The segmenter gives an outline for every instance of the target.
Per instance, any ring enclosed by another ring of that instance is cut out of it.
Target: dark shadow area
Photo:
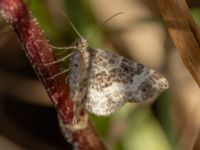
[[[66,142],[61,133],[58,124],[56,113],[53,107],[45,107],[37,105],[26,103],[22,101],[16,99],[12,97],[5,95],[1,100],[1,111],[3,111],[0,116],[1,120],[0,129],[1,134],[2,134],[8,137],[18,144],[26,149],[30,149],[28,150],[35,149],[42,149],[61,150],[68,149],[68,150],[72,149],[71,145],[67,143]]]

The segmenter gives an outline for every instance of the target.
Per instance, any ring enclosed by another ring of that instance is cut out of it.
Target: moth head
[[[77,41],[76,46],[79,51],[83,51],[87,49],[88,47],[88,42],[85,38],[81,38]]]

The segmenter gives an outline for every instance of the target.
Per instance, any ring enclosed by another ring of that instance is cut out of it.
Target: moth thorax
[[[86,70],[89,66],[89,62],[90,54],[88,46],[88,43],[86,39],[82,38],[81,37],[78,41],[77,39],[76,46],[76,50],[79,52],[80,56],[80,62],[83,67],[84,65],[85,70],[83,71],[87,71]]]

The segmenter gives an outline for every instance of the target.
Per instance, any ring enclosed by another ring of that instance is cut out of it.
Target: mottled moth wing
[[[69,76],[67,81],[69,85],[70,91],[70,97],[74,102],[73,111],[74,109],[75,116],[73,122],[76,122],[81,114],[83,113],[82,111],[85,106],[85,103],[87,92],[88,87],[87,89],[88,78],[90,59],[90,54],[88,51],[88,49],[83,49],[82,53],[78,50],[80,49],[73,49],[74,54],[70,57],[70,62],[69,66],[71,71],[70,70]]]
[[[85,104],[88,111],[97,115],[101,115],[105,116],[109,115],[114,112],[122,106],[126,102],[124,101],[134,102],[151,101],[155,99],[161,92],[168,88],[168,81],[160,74],[154,70],[146,67],[145,66],[127,58],[121,56],[104,50],[98,49],[89,49],[90,53],[90,64],[89,71],[88,84],[86,104]]]
[[[70,66],[71,70],[69,74],[69,81],[70,91],[70,95],[73,100],[73,101],[82,102],[84,100],[85,96],[87,93],[87,85],[88,75],[89,59],[88,59],[90,54],[88,53],[84,55],[87,55],[87,58],[83,58],[83,57],[78,51],[73,55],[71,56],[70,61]]]

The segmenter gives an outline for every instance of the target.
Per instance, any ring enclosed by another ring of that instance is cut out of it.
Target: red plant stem
[[[0,5],[1,11],[4,17],[14,28],[22,45],[23,45],[25,52],[37,74],[42,81],[53,103],[58,109],[59,113],[63,119],[65,123],[71,123],[73,117],[73,113],[71,107],[73,107],[73,102],[69,98],[69,90],[65,83],[64,76],[60,76],[54,79],[50,79],[48,78],[59,72],[59,66],[56,64],[49,66],[44,65],[51,62],[55,61],[55,57],[51,52],[48,46],[48,41],[44,37],[41,31],[34,18],[32,17],[24,4],[22,4],[20,0],[1,0]]]
[[[53,79],[49,79],[61,70],[57,64],[49,65],[44,65],[51,62],[56,60],[49,47],[48,42],[43,35],[41,30],[38,25],[36,21],[32,16],[25,5],[19,0],[0,0],[0,9],[3,16],[7,21],[15,30],[20,41],[24,48],[25,52],[37,74],[41,80],[48,94],[57,110],[59,117],[64,125],[64,128],[66,128],[67,132],[70,136],[68,139],[72,144],[76,143],[80,149],[85,150],[104,150],[105,148],[101,142],[98,138],[95,132],[90,123],[86,119],[86,126],[83,128],[74,128],[78,125],[73,125],[72,121],[74,116],[75,116],[73,108],[74,102],[70,99],[69,92],[69,87],[65,83],[65,78],[63,74]]]

